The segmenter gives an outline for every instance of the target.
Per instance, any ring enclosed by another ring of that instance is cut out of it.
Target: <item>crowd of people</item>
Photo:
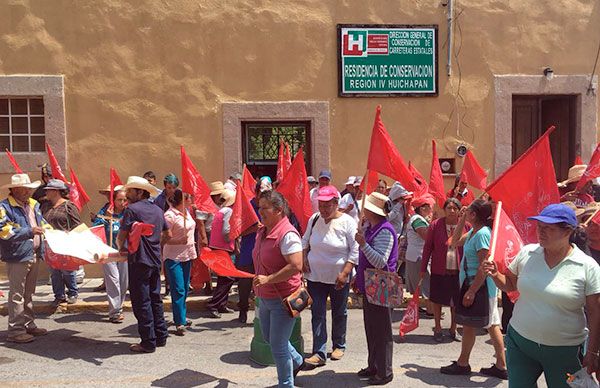
[[[156,176],[149,170],[143,177],[131,176],[124,185],[100,190],[108,201],[91,219],[91,224],[104,226],[107,242],[127,255],[127,261],[103,264],[109,321],[116,324],[123,322],[123,303],[128,290],[141,342],[131,345],[131,351],[150,353],[167,343],[169,324],[164,317],[161,273],[165,279],[165,294],[171,297],[175,335],[184,336],[191,322],[187,317],[186,304],[193,267],[205,265],[197,258],[202,247],[224,251],[239,270],[255,274],[254,279],[236,279],[217,275],[214,290],[209,276],[203,291],[212,295],[208,303],[209,316],[216,319],[233,311],[227,306],[231,289],[237,280],[239,296],[239,321],[245,324],[252,294],[260,298],[259,318],[264,339],[269,343],[276,366],[279,386],[291,387],[298,372],[324,366],[328,360],[341,360],[347,350],[347,302],[351,290],[362,296],[365,334],[367,339],[367,366],[356,373],[373,385],[385,385],[393,380],[393,346],[391,308],[372,303],[365,295],[365,270],[374,269],[400,274],[409,293],[419,292],[424,302],[423,315],[434,319],[432,342],[444,342],[443,307],[448,307],[451,316],[447,339],[462,342],[459,358],[440,369],[442,374],[471,375],[470,356],[479,326],[462,323],[462,337],[457,324],[458,307],[468,307],[485,299],[488,313],[486,328],[494,347],[495,363],[479,373],[508,380],[513,387],[531,387],[543,372],[549,387],[566,386],[566,375],[583,368],[597,372],[600,343],[600,224],[586,221],[599,209],[594,199],[594,187],[591,183],[578,191],[575,186],[585,169],[574,165],[567,180],[558,184],[563,192],[562,203],[550,205],[532,219],[536,221],[539,243],[525,246],[503,274],[489,258],[494,203],[483,195],[477,198],[459,178],[440,208],[432,195],[410,193],[398,182],[389,185],[381,179],[373,193],[363,194],[361,177],[349,176],[341,193],[332,183],[331,171],[321,171],[317,178],[308,177],[313,214],[303,231],[269,176],[259,177],[250,203],[260,221],[243,231],[239,238],[231,238],[232,207],[241,181],[240,173],[210,184],[210,197],[219,210],[213,213],[197,210],[190,194],[182,192],[175,174],[168,174],[163,181],[164,191],[156,188]],[[44,257],[43,233],[48,228],[71,231],[83,222],[76,206],[68,200],[68,187],[45,168],[41,181],[32,182],[27,174],[15,174],[4,188],[9,190],[8,198],[0,202],[0,254],[7,267],[10,288],[8,302],[8,342],[27,343],[48,332],[36,326],[32,302],[39,266]],[[289,342],[295,321],[281,302],[305,284],[311,299],[312,351],[305,358]],[[77,303],[76,271],[50,269],[55,303]],[[135,222],[154,225],[150,233],[143,235],[136,251],[126,250],[128,238]],[[328,345],[327,300],[331,303],[331,349]],[[508,295],[516,291],[520,294],[514,307]],[[499,290],[503,307],[502,318],[499,311]]]

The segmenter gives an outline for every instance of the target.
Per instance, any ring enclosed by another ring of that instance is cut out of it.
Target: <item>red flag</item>
[[[367,169],[375,171],[394,179],[398,181],[406,188],[410,191],[415,191],[419,188],[415,184],[414,179],[412,175],[399,152],[395,146],[381,119],[381,106],[378,106],[376,112],[371,138],[367,165]]]
[[[202,247],[199,258],[213,271],[220,276],[244,278],[253,278],[255,275],[236,269],[228,252],[221,250],[212,250],[206,247]]]
[[[378,185],[379,180],[379,176],[377,172],[376,171],[368,170],[367,178],[363,177],[363,179],[361,182],[360,186],[360,190],[364,192],[368,195],[375,191]],[[366,182],[367,186],[366,192],[365,189],[365,180],[367,183]]]
[[[134,222],[132,226],[127,240],[128,244],[128,252],[131,254],[137,252],[142,236],[148,236],[153,235],[154,225],[145,223],[138,222]]]
[[[278,182],[282,182],[285,176],[286,171],[285,170],[285,160],[284,151],[285,147],[283,142],[281,139],[280,141],[278,153],[278,160],[276,174],[276,179]]]
[[[414,179],[415,183],[417,187],[416,191],[414,193],[414,198],[420,197],[425,194],[428,193],[429,189],[427,182],[420,172],[414,167],[410,161],[408,167]]]
[[[442,172],[438,157],[435,140],[432,140],[432,162],[430,174],[429,193],[433,195],[436,199],[439,207],[443,208],[446,198],[445,190]]]
[[[101,239],[104,244],[107,244],[107,238],[105,229],[104,225],[99,225],[89,228],[89,229],[92,233]]]
[[[214,213],[219,210],[210,197],[210,189],[187,155],[183,146],[181,146],[182,184],[181,188],[183,192],[191,194],[194,196],[194,202],[198,210],[206,212]]]
[[[255,211],[243,188],[236,190],[236,197],[233,206],[233,211],[230,220],[230,239],[234,239],[241,235],[242,232],[254,225],[259,221]]]
[[[494,200],[503,202],[504,210],[513,222],[524,242],[528,244],[537,242],[535,222],[526,220],[529,217],[537,214],[550,203],[558,203],[560,198],[556,181],[556,177],[549,144],[549,135],[556,127],[552,126],[514,163],[492,183],[485,190]]]
[[[16,161],[12,153],[7,149],[5,149],[6,155],[7,153],[8,158],[14,169],[16,174],[17,173],[20,174],[24,172],[22,170]]]
[[[470,150],[466,154],[461,174],[460,176],[460,180],[466,182],[472,186],[482,190],[486,189],[487,183],[487,173],[479,164]]]
[[[290,146],[286,141],[285,145],[284,160],[285,165],[284,176],[285,178],[285,174],[290,169],[292,162],[292,158],[291,153]]]
[[[68,181],[66,177],[65,177],[59,164],[49,144],[46,141],[46,147],[48,156],[52,171],[52,174],[53,178],[58,179],[66,183],[68,183]]]
[[[600,144],[598,144],[583,175],[577,184],[575,190],[578,191],[582,189],[589,181],[600,176]]]
[[[114,211],[114,188],[119,185],[122,185],[122,182],[120,178],[115,169],[111,167],[110,170],[110,203],[109,207],[110,211]]]
[[[256,181],[250,172],[247,168],[245,164],[244,164],[243,168],[242,183],[242,189],[245,191],[246,197],[250,198],[254,198],[256,195],[255,191],[256,185]]]
[[[574,165],[582,165],[584,164],[582,160],[580,155],[576,155],[574,163]]]
[[[523,241],[516,228],[508,216],[502,208],[502,201],[499,201],[496,206],[489,252],[491,260],[495,261],[499,272],[505,275],[508,270],[508,266],[514,259],[524,245]],[[513,303],[518,299],[519,292],[509,292],[509,297]]]
[[[87,204],[90,200],[90,198],[85,191],[74,171],[71,167],[70,170],[70,174],[71,180],[70,189],[71,187],[70,196],[71,201],[77,206],[80,211],[86,203]]]
[[[411,300],[409,301],[399,328],[399,333],[402,338],[405,334],[414,330],[419,327],[419,297],[420,291],[418,286]]]
[[[303,150],[300,148],[294,159],[286,177],[277,187],[277,191],[284,196],[299,222],[302,231],[305,231],[308,221],[312,214],[312,206],[308,187]]]

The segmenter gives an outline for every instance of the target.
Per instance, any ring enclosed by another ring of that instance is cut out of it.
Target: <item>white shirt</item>
[[[358,260],[358,244],[354,239],[357,229],[357,225],[353,218],[346,214],[342,214],[340,217],[332,219],[327,224],[318,212],[309,219],[307,231],[303,237],[302,242],[302,248],[307,249],[310,245],[310,250],[308,254],[308,261],[310,268],[310,272],[304,275],[309,280],[329,284],[335,284],[337,277],[347,262],[357,264]],[[317,216],[319,217],[313,228],[310,227]]]
[[[280,241],[280,251],[282,255],[288,255],[299,252],[302,252],[303,248],[302,247],[302,242],[298,234],[293,232],[289,232],[284,235]]]
[[[510,325],[522,336],[534,342],[549,346],[574,346],[582,344],[585,340],[588,332],[584,310],[586,296],[600,293],[600,267],[593,258],[589,257],[574,245],[571,253],[556,266],[550,270],[545,260],[544,249],[538,244],[529,244],[523,248],[507,268],[518,277],[517,286],[520,295],[515,305]]]
[[[406,231],[407,240],[406,261],[415,262],[422,258],[422,253],[425,241],[415,230],[412,225],[415,220],[421,220],[427,223],[427,221],[421,215],[415,214],[410,219],[407,226]]]
[[[340,209],[346,209],[352,205],[352,209],[346,213],[354,219],[357,224],[359,223],[359,201],[355,201],[351,194],[349,192],[343,196],[339,202],[338,207]]]

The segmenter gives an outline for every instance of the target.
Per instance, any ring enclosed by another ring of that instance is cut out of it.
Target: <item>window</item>
[[[26,153],[33,152],[44,152],[45,148],[45,118],[44,101],[43,97],[23,97],[0,97],[0,150],[7,149],[14,153],[22,152]]]
[[[289,121],[287,122],[242,122],[243,132],[243,160],[254,175],[269,175],[273,177],[276,169],[280,141],[286,142],[290,145],[290,149],[293,157],[302,146],[305,156],[306,170],[311,172],[310,165],[310,148],[309,146],[310,122],[306,121]]]

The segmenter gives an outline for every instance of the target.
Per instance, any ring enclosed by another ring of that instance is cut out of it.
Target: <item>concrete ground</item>
[[[237,314],[224,314],[221,319],[208,319],[205,312],[192,304],[188,315],[194,321],[185,337],[170,336],[166,347],[157,349],[153,354],[132,354],[128,349],[129,344],[138,342],[136,321],[131,312],[126,312],[126,321],[119,325],[109,323],[104,312],[88,312],[81,307],[66,313],[60,311],[38,317],[37,324],[49,330],[48,335],[28,344],[6,343],[6,317],[0,318],[0,347],[0,386],[5,387],[69,386],[84,387],[104,387],[108,386],[129,387],[227,387],[231,386],[250,387],[263,387],[277,384],[275,367],[262,367],[249,360],[253,328],[251,324],[242,326],[237,320]],[[469,377],[441,375],[438,368],[456,359],[460,351],[460,343],[446,341],[439,345],[432,340],[432,319],[421,319],[420,327],[401,342],[397,333],[403,310],[395,310],[393,317],[393,330],[395,334],[394,361],[395,380],[387,386],[402,387],[440,386],[445,387],[508,387],[506,382],[476,374]],[[354,374],[366,364],[366,348],[361,309],[349,310],[348,324],[347,353],[342,361],[328,361],[325,366],[310,372],[301,372],[296,381],[298,387],[366,387],[366,382],[359,380]],[[486,334],[477,338],[471,361],[473,370],[489,366],[493,361],[493,349]],[[302,313],[302,330],[306,351],[311,350],[310,310]],[[51,295],[38,295],[36,299],[50,299]],[[96,294],[99,304],[104,295]],[[249,323],[254,317],[252,310],[249,314]],[[168,320],[172,314],[166,313]]]

